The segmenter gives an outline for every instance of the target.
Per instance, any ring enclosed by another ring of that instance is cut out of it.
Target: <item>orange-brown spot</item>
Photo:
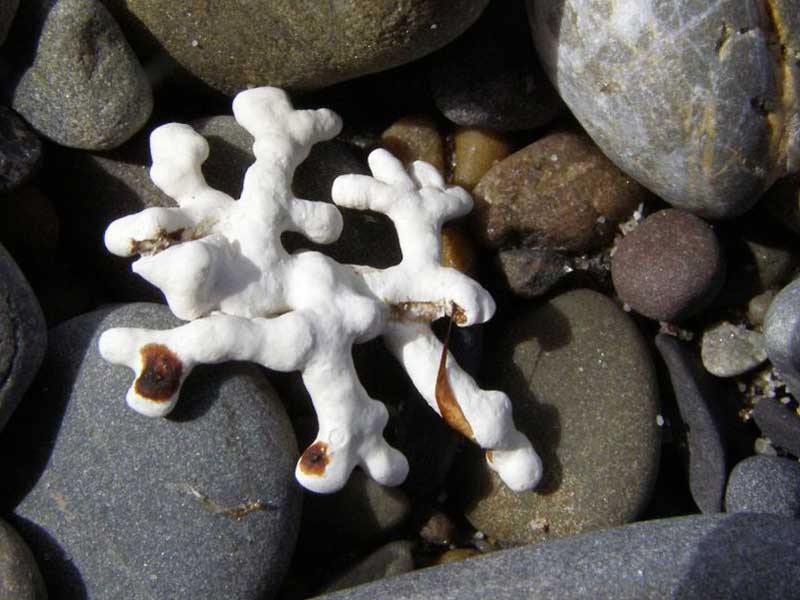
[[[139,240],[132,240],[130,244],[130,254],[154,254],[164,250],[171,246],[184,241],[185,228],[180,228],[171,232],[161,229],[158,230],[155,237],[151,239]]]
[[[436,380],[435,397],[442,418],[454,429],[474,441],[474,434],[472,429],[455,397],[447,375],[446,365],[448,350],[448,345],[453,321],[457,319],[456,314],[457,307],[453,304],[453,310],[444,343]]]
[[[140,396],[156,402],[164,402],[169,400],[177,391],[180,385],[182,370],[182,363],[175,353],[165,346],[160,344],[151,343],[142,347],[140,351],[144,366],[142,371],[135,383],[135,390]]]
[[[465,324],[467,320],[466,314],[460,306],[453,302],[446,304],[442,301],[437,302],[425,301],[405,301],[390,305],[390,319],[397,321],[412,321],[428,323],[434,321],[448,313],[448,307],[450,310],[451,318],[459,325]]]
[[[493,451],[491,450],[487,450],[485,456],[486,454],[486,459],[490,464],[493,463]]]
[[[300,470],[307,475],[320,476],[324,474],[326,468],[330,461],[330,457],[327,452],[328,448],[327,444],[323,442],[315,442],[304,451],[299,461]]]

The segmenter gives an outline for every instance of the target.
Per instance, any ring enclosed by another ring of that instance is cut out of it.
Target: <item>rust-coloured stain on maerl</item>
[[[456,310],[453,310],[444,343],[436,380],[435,397],[441,416],[449,426],[474,441],[474,433],[461,408],[454,394],[447,375],[446,363],[448,352],[448,345],[453,321],[456,320]]]
[[[178,356],[166,346],[161,344],[151,343],[140,348],[140,353],[144,366],[142,371],[135,383],[135,390],[140,396],[156,402],[164,402],[169,400],[179,389],[182,371],[182,364]]]
[[[327,452],[328,448],[327,444],[323,442],[315,442],[304,451],[300,459],[299,466],[301,471],[307,475],[320,476],[324,474],[326,468],[330,461],[330,457]]]

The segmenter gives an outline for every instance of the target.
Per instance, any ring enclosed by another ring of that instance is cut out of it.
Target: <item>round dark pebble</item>
[[[42,144],[38,136],[26,126],[22,119],[13,111],[6,107],[0,106],[0,193],[4,193],[18,188],[29,180],[39,164],[42,153]]]
[[[620,298],[634,310],[653,319],[670,322],[678,321],[703,309],[718,293],[724,281],[725,265],[722,249],[711,227],[701,219],[687,212],[676,209],[668,209],[654,213],[620,241],[612,261],[612,275],[614,286]]]
[[[750,512],[769,513],[789,517],[800,517],[800,463],[786,458],[770,456],[752,456],[738,463],[729,477],[725,499],[726,511],[731,512]]]

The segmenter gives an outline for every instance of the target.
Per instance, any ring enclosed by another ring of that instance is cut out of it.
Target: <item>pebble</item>
[[[17,457],[6,473],[0,500],[3,510],[13,509],[19,531],[37,558],[51,597],[109,599],[128,597],[214,599],[229,597],[256,600],[276,593],[295,545],[302,497],[293,476],[298,451],[286,412],[259,369],[251,365],[200,366],[187,378],[179,404],[168,419],[148,419],[128,409],[124,398],[133,376],[128,368],[113,366],[100,358],[97,346],[99,334],[113,325],[162,329],[180,324],[162,305],[132,304],[103,309],[73,319],[51,330],[47,356],[39,377],[0,439],[3,454]]]
[[[21,5],[12,35],[15,40],[18,65],[23,71],[13,90],[12,106],[38,133],[63,146],[92,150],[110,149],[120,145],[134,135],[148,121],[153,105],[152,92],[146,75],[119,28],[103,4],[95,0],[28,0]],[[36,42],[35,48],[29,47],[32,40]]]
[[[770,305],[765,319],[764,332],[767,353],[775,368],[790,390],[796,397],[800,397],[800,330],[800,278],[793,281],[779,292]]]
[[[414,563],[412,555],[413,542],[402,540],[386,544],[350,568],[323,588],[319,593],[330,593],[409,572],[414,569]]]
[[[265,84],[297,90],[320,89],[341,81],[384,70],[413,61],[449,43],[475,21],[489,0],[457,0],[448,4],[437,0],[413,0],[399,4],[366,3],[342,6],[332,3],[312,7],[297,4],[294,0],[276,0],[253,7],[231,0],[224,0],[207,9],[204,4],[177,4],[171,0],[157,0],[141,4],[131,4],[125,0],[107,0],[107,4],[126,32],[140,55],[154,55],[160,47],[186,69],[213,88],[229,95],[247,88]]]
[[[523,544],[618,525],[635,519],[648,502],[658,471],[660,444],[658,387],[649,351],[634,322],[607,297],[588,289],[568,291],[521,314],[498,331],[485,378],[489,389],[504,390],[512,400],[516,425],[530,440],[544,462],[544,479],[536,491],[518,494],[510,491],[488,467],[482,453],[472,447],[461,456],[451,496],[465,507],[465,515],[476,529],[501,542]]]
[[[612,276],[614,287],[619,297],[635,311],[652,319],[670,322],[678,321],[698,312],[710,303],[723,285],[725,273],[725,262],[722,249],[711,227],[701,219],[683,210],[670,209],[657,212],[649,216],[619,242],[612,260]]]
[[[718,383],[705,371],[689,345],[669,335],[658,334],[654,342],[666,365],[679,412],[679,423],[673,423],[671,430],[678,438],[678,448],[686,455],[684,460],[688,463],[689,486],[693,499],[703,513],[715,513],[721,511],[727,473],[727,452],[719,388]]]
[[[584,134],[567,131],[548,134],[496,164],[486,173],[473,191],[475,206],[471,217],[478,240],[492,248],[521,244],[530,247],[547,247],[579,252],[600,247],[613,239],[617,223],[628,219],[636,207],[648,197],[647,192],[617,169]]]
[[[772,290],[768,290],[750,299],[747,305],[747,318],[753,326],[760,328],[764,323],[769,306],[776,295],[776,291]]]
[[[448,267],[453,268],[466,274],[472,274],[477,260],[477,255],[475,246],[470,235],[465,229],[458,225],[445,225],[442,229],[442,252],[441,265]]]
[[[624,171],[671,204],[709,218],[731,217],[746,212],[774,180],[798,168],[797,157],[800,149],[798,87],[800,67],[780,51],[800,48],[800,24],[796,18],[796,5],[790,0],[778,0],[770,3],[768,12],[756,1],[699,3],[689,0],[674,0],[666,10],[660,0],[566,0],[562,2],[529,2],[533,38],[544,66],[566,104],[605,154]]]
[[[0,575],[0,600],[47,600],[47,593],[41,574],[30,550],[16,531],[6,522],[0,520]]]
[[[483,128],[473,127],[458,127],[453,135],[452,176],[453,183],[470,191],[475,187],[486,172],[496,163],[507,157],[512,151],[511,142],[507,135]]]
[[[800,457],[800,415],[777,400],[769,398],[763,398],[756,403],[752,413],[752,417],[764,436],[768,438],[772,444],[781,448],[795,457]]]
[[[517,295],[526,298],[535,298],[546,293],[563,278],[574,270],[571,258],[565,254],[556,250],[547,248],[526,248],[525,247],[498,251],[497,260],[498,266],[509,289]]]
[[[738,463],[731,472],[728,482],[725,499],[726,511],[731,513],[744,512],[767,513],[787,517],[800,518],[800,463],[786,458],[763,456],[752,456]]]
[[[797,520],[758,514],[694,516],[651,521],[498,552],[474,559],[416,571],[412,573],[324,596],[320,600],[370,600],[376,598],[391,600],[426,600],[433,597],[445,600],[490,598],[498,600],[530,599],[535,600],[593,597],[606,598],[732,598],[755,597],[773,600],[795,597],[800,578],[800,524]]]
[[[703,331],[701,342],[701,357],[703,365],[708,372],[719,377],[732,377],[743,374],[763,363],[767,358],[763,335],[759,332],[748,329],[742,325],[735,325],[729,322],[721,322],[710,326]]]
[[[20,2],[20,0],[5,0],[0,6],[0,46],[5,42],[7,35],[12,23]]]
[[[6,250],[0,244],[0,431],[22,399],[38,370],[43,359],[47,342],[47,334],[41,309],[24,276]]]
[[[489,4],[479,21],[463,36],[433,57],[430,75],[430,84],[435,103],[444,116],[457,125],[489,128],[500,131],[511,131],[537,128],[550,122],[563,111],[563,104],[539,64],[531,40],[524,7],[521,2]]]
[[[402,118],[393,124],[382,133],[380,140],[380,146],[386,149],[407,166],[414,161],[418,160],[426,162],[436,167],[443,174],[445,169],[444,154],[444,143],[435,121],[431,117],[424,115],[416,115]]]
[[[425,522],[419,532],[420,537],[430,544],[440,545],[444,546],[455,542],[460,536],[458,527],[449,516],[440,511],[434,511]]]
[[[0,105],[0,193],[6,193],[21,187],[32,177],[40,163],[42,155],[42,144],[38,136],[28,128],[19,116],[11,110]]]
[[[455,549],[449,550],[440,555],[434,562],[435,565],[439,565],[466,560],[482,554],[477,550],[472,548],[457,548]]]

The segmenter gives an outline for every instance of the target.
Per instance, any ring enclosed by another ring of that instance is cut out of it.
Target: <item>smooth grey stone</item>
[[[709,372],[718,377],[733,377],[745,373],[763,363],[767,358],[763,336],[760,332],[748,329],[743,325],[734,325],[727,321],[712,325],[704,330],[701,339],[701,357],[703,365]]]
[[[752,417],[764,436],[768,438],[773,445],[780,447],[796,457],[800,457],[800,417],[794,410],[775,399],[769,398],[763,398],[756,403],[752,413]]]
[[[20,117],[8,108],[0,106],[0,192],[4,193],[19,188],[31,178],[39,165],[42,154],[42,144],[38,136],[27,127]]]
[[[384,70],[416,60],[452,41],[477,19],[489,0],[411,0],[398,3],[370,2],[365,3],[303,2],[284,0],[246,4],[231,0],[222,0],[209,4],[204,0],[191,0],[177,3],[172,0],[154,0],[144,3],[132,3],[127,0],[103,0],[121,23],[138,54],[150,56],[162,50],[211,87],[229,95],[260,85],[270,85],[298,90],[320,89],[341,81]]]
[[[786,458],[765,456],[752,456],[738,463],[731,472],[726,489],[725,503],[727,512],[749,512],[768,513],[786,517],[800,518],[800,463]]]
[[[716,513],[721,511],[727,475],[727,452],[723,420],[717,382],[707,373],[689,345],[669,335],[660,334],[655,337],[655,344],[666,365],[678,407],[680,423],[675,423],[674,432],[687,431],[685,443],[681,443],[680,447],[687,455],[684,460],[688,463],[689,485],[693,499],[703,513]]]
[[[661,439],[658,425],[659,393],[650,351],[632,319],[606,296],[584,288],[563,293],[543,304],[529,308],[495,332],[497,342],[485,352],[493,359],[485,365],[486,388],[505,391],[512,401],[515,425],[527,436],[543,461],[544,476],[537,490],[517,494],[509,490],[488,467],[482,451],[470,445],[460,457],[453,480],[454,499],[465,506],[465,515],[474,527],[500,542],[529,543],[625,523],[635,519],[648,503],[658,472]]]
[[[4,0],[0,5],[0,46],[5,42],[7,35],[12,23],[20,2],[20,0]]]
[[[258,367],[234,363],[198,367],[187,378],[177,406],[167,419],[149,419],[130,410],[124,400],[134,374],[129,369],[109,364],[100,357],[97,347],[99,334],[110,327],[127,326],[163,329],[180,324],[163,305],[131,304],[82,315],[53,329],[41,374],[0,439],[0,454],[16,457],[6,468],[0,503],[36,556],[52,599],[237,598],[259,600],[277,592],[294,548],[299,521],[301,494],[293,475],[298,452],[286,412]]]
[[[328,593],[353,587],[378,580],[403,574],[411,571],[415,568],[412,554],[413,542],[402,540],[386,544],[350,568],[323,588],[320,593]]]
[[[24,276],[4,247],[0,244],[0,429],[2,429],[21,400],[37,372],[44,356],[47,343],[47,335],[43,314],[36,298]]]
[[[739,514],[735,515],[693,516],[639,523],[494,553],[478,558],[426,569],[321,597],[327,600],[371,600],[375,598],[390,600],[454,600],[481,599],[508,600],[616,598],[620,600],[698,598],[718,599],[745,598],[780,600],[796,597],[800,571],[800,522],[771,515]]]
[[[800,47],[800,17],[794,0],[772,0],[767,8],[760,0],[717,0],[710,2],[686,0],[527,0],[534,38],[543,65],[563,99],[596,143],[621,169],[673,205],[713,219],[743,214],[776,179],[800,167],[800,110],[797,103],[800,69],[792,57]]]
[[[114,148],[128,139],[142,127],[150,116],[153,104],[152,92],[146,75],[111,15],[99,0],[26,0],[21,5],[9,43],[15,50],[15,65],[22,70],[12,93],[12,108],[22,115],[37,132],[59,144],[70,147],[96,150]]]
[[[800,397],[800,277],[782,289],[771,303],[765,319],[764,330],[767,354],[781,377],[793,394]]]
[[[47,600],[47,594],[42,576],[30,550],[16,531],[4,521],[0,521],[0,600]]]

